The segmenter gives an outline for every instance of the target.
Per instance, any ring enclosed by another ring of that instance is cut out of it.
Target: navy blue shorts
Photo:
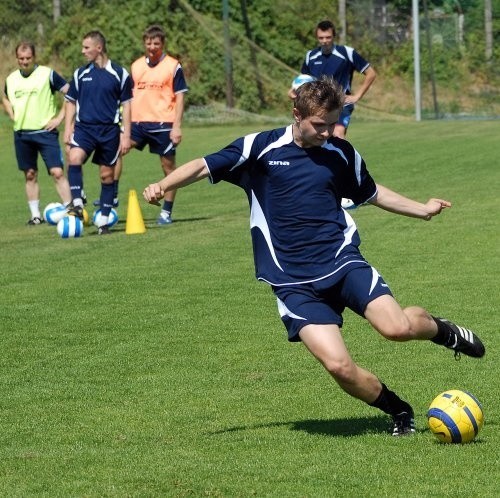
[[[59,143],[59,134],[56,129],[51,131],[38,131],[34,132],[26,131],[15,131],[14,136],[15,152],[19,170],[26,171],[30,169],[37,170],[37,164],[38,152],[42,156],[48,172],[52,168],[57,167],[62,168],[64,163],[61,147]]]
[[[388,286],[377,271],[368,264],[364,266],[356,267],[349,271],[337,282],[329,278],[311,283],[285,287],[272,287],[277,299],[278,310],[288,333],[288,340],[293,342],[300,341],[299,333],[301,328],[309,324],[335,324],[342,328],[343,322],[342,314],[346,307],[363,317],[365,309],[370,302],[383,295],[392,295]]]
[[[109,166],[114,166],[119,156],[120,148],[120,128],[118,124],[104,125],[89,125],[81,123],[76,123],[73,135],[70,144],[71,148],[77,147],[83,149],[88,157],[94,152],[92,160],[94,164]]]
[[[131,128],[131,140],[136,143],[135,148],[142,151],[148,144],[150,153],[158,154],[161,156],[170,156],[175,155],[176,151],[175,147],[170,138],[170,132],[172,127],[172,123],[163,123],[133,122]]]
[[[343,126],[343,127],[347,129],[349,125],[352,113],[354,109],[354,104],[346,104],[348,105],[344,105],[343,109],[337,122],[337,124],[339,124]]]

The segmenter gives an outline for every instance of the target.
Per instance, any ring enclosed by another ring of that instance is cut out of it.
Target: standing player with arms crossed
[[[340,86],[329,78],[302,85],[293,110],[294,123],[288,127],[243,136],[220,151],[189,162],[164,179],[145,188],[143,195],[148,202],[157,204],[167,191],[188,185],[207,177],[213,184],[223,180],[241,187],[246,192],[250,205],[250,222],[257,278],[270,284],[277,298],[278,310],[288,333],[288,341],[302,341],[346,393],[392,416],[391,433],[397,437],[415,433],[414,413],[411,405],[389,389],[373,374],[355,363],[348,352],[341,333],[343,310],[347,307],[366,319],[383,337],[393,341],[428,340],[472,357],[482,357],[485,352],[483,344],[473,332],[443,319],[431,316],[425,309],[416,306],[401,308],[381,276],[362,256],[359,250],[360,239],[353,219],[340,205],[342,195],[346,195],[358,202],[368,202],[387,211],[428,221],[452,205],[448,201],[431,198],[425,204],[409,199],[375,182],[370,175],[361,156],[348,142],[332,136],[335,124],[343,107],[344,95]]]
[[[82,165],[93,152],[93,163],[99,165],[101,184],[100,204],[101,208],[101,224],[98,228],[98,235],[109,234],[108,217],[113,205],[114,190],[113,186],[114,176],[114,167],[120,154],[126,154],[130,149],[130,102],[132,98],[131,81],[128,72],[121,66],[113,62],[108,58],[105,38],[100,31],[91,31],[82,38],[82,53],[89,63],[76,70],[66,97],[65,142],[70,145],[68,175],[73,201],[67,213],[83,218],[82,180]],[[120,106],[122,106],[122,119],[123,133],[120,132]]]
[[[133,82],[133,99],[131,107],[132,121],[132,129],[131,134],[132,146],[142,151],[148,143],[150,152],[159,155],[162,169],[165,175],[171,174],[175,169],[175,160],[176,146],[182,141],[182,133],[181,128],[184,109],[184,93],[188,91],[182,67],[179,61],[164,52],[165,34],[162,28],[157,25],[152,25],[146,29],[143,35],[143,41],[145,49],[145,55],[136,60],[131,67],[131,74]],[[157,225],[168,225],[172,223],[172,211],[176,192],[173,190],[165,193],[161,212],[157,219]]]

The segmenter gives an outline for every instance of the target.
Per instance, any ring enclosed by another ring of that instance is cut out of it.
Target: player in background
[[[248,135],[240,138],[218,152],[190,161],[165,178],[146,187],[142,195],[149,203],[157,203],[167,191],[188,185],[207,177],[213,183],[226,181],[242,188],[246,193],[250,206],[250,222],[257,279],[269,283],[277,299],[278,311],[287,330],[289,341],[302,341],[305,346],[347,393],[392,416],[391,433],[397,437],[415,433],[414,413],[411,405],[402,399],[372,373],[356,364],[351,357],[342,337],[343,313],[346,306],[366,319],[383,337],[393,341],[428,340],[469,356],[482,357],[485,351],[484,346],[473,332],[444,319],[431,316],[425,309],[415,306],[401,308],[377,270],[364,259],[359,250],[360,239],[354,220],[340,205],[341,197],[346,196],[358,202],[367,202],[390,212],[428,221],[452,205],[446,200],[432,198],[423,203],[409,199],[375,182],[370,175],[360,154],[346,141],[332,135],[344,102],[344,92],[337,82],[327,78],[302,85],[294,102],[293,123],[287,127]],[[405,375],[402,364],[397,375]]]
[[[132,98],[131,81],[128,72],[121,66],[111,61],[107,55],[106,40],[100,31],[91,31],[84,36],[82,43],[82,53],[89,63],[75,70],[66,98],[65,142],[70,145],[68,174],[73,200],[68,212],[83,219],[82,178],[82,166],[93,152],[92,162],[99,165],[101,184],[100,204],[101,208],[101,224],[98,228],[98,235],[110,234],[108,219],[113,203],[113,195],[114,167],[120,154],[126,154],[130,149],[130,102]],[[120,106],[122,106],[122,119],[123,133],[120,129]]]
[[[352,112],[356,103],[364,96],[375,80],[377,76],[376,72],[366,60],[352,47],[334,44],[336,31],[332,21],[324,20],[317,24],[315,33],[319,46],[307,52],[301,70],[301,74],[308,74],[318,79],[323,75],[331,77],[340,84],[346,94],[344,106],[338,121],[335,125],[334,136],[345,139]],[[352,86],[353,73],[356,71],[364,75],[364,80],[360,87],[354,92]],[[293,98],[292,88],[288,95]]]
[[[56,72],[50,68],[36,63],[35,45],[31,42],[23,41],[16,46],[15,53],[19,68],[7,77],[4,90],[3,105],[13,123],[15,151],[19,170],[23,171],[25,178],[25,189],[31,216],[28,225],[38,225],[44,222],[40,210],[40,187],[38,181],[38,169],[37,165],[38,153],[42,156],[48,172],[52,177],[55,183],[56,190],[64,205],[68,205],[72,199],[68,181],[64,174],[63,158],[57,129],[63,120],[65,111],[64,105],[57,112],[56,92],[66,93],[70,85]]]
[[[184,110],[184,94],[188,91],[182,67],[179,61],[164,52],[165,34],[162,28],[156,24],[147,28],[142,36],[145,49],[145,55],[136,60],[131,67],[131,75],[133,83],[133,100],[131,105],[132,125],[131,138],[132,146],[142,151],[147,144],[151,152],[159,155],[162,169],[167,176],[175,170],[175,158],[176,148],[182,140],[182,121]],[[161,211],[157,219],[157,225],[167,225],[172,223],[172,213],[176,191],[172,190],[165,193]]]
[[[364,58],[351,47],[334,44],[336,32],[334,24],[328,20],[323,20],[316,25],[315,33],[319,46],[307,52],[301,70],[301,74],[308,74],[318,79],[324,75],[333,77],[341,86],[346,94],[344,106],[334,130],[334,135],[345,139],[351,116],[355,105],[365,94],[376,79],[376,72]],[[364,81],[354,94],[352,84],[353,75],[355,71],[364,75]],[[353,209],[357,207],[351,199],[344,198],[341,205],[345,209]],[[290,98],[294,98],[295,91],[291,88],[289,92]]]

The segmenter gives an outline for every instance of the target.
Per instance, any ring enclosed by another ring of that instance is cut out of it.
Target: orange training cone
[[[125,234],[138,234],[145,233],[146,230],[140,207],[138,200],[136,190],[130,190],[129,193],[128,205],[127,210],[126,229]]]

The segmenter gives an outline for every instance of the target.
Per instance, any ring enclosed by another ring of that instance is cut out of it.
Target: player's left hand
[[[126,154],[130,151],[131,147],[131,142],[130,137],[125,136],[122,132],[120,138],[120,151],[122,155]]]
[[[175,126],[171,130],[170,134],[170,138],[173,144],[177,145],[181,142],[182,138],[182,134],[181,127]]]

